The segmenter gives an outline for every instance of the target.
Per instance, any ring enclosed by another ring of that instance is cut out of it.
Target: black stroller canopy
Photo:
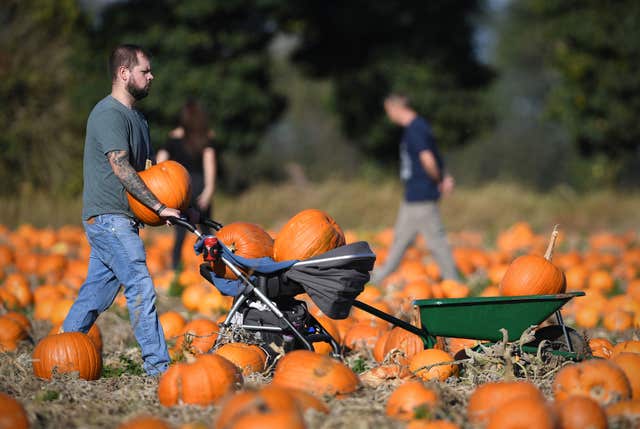
[[[370,277],[369,273],[373,268],[376,257],[366,242],[361,241],[343,246],[306,260],[298,262],[280,276],[281,281],[285,282],[289,286],[301,286],[324,314],[333,319],[343,319],[348,317],[353,302],[363,290]]]
[[[290,297],[306,292],[317,306],[330,318],[341,319],[348,317],[353,301],[363,290],[370,277],[376,257],[366,242],[355,242],[303,261],[290,261],[278,263],[269,258],[250,259],[239,257],[226,248],[222,248],[223,256],[250,274],[250,280],[254,282],[261,278],[265,279],[266,295],[271,299]],[[224,295],[237,296],[245,290],[241,279],[230,280],[217,276],[208,264],[201,264],[200,269],[201,274],[212,283]]]

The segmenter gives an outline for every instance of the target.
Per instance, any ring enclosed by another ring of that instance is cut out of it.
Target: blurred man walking
[[[384,100],[384,108],[390,121],[405,128],[400,144],[400,175],[405,187],[404,199],[400,207],[395,226],[393,243],[384,266],[372,273],[372,283],[379,283],[399,266],[405,252],[418,233],[422,234],[434,258],[439,266],[442,278],[447,279],[460,280],[458,275],[440,215],[438,204],[441,194],[446,195],[453,190],[455,180],[444,170],[444,163],[435,143],[429,124],[411,106],[407,97],[400,94],[391,94]]]

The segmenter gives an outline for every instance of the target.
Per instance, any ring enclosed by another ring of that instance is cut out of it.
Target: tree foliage
[[[237,186],[247,182],[249,173],[242,166],[242,159],[253,153],[266,129],[280,114],[285,107],[284,98],[273,90],[269,73],[270,57],[267,49],[276,29],[273,16],[280,2],[273,0],[250,1],[246,0],[136,0],[111,6],[103,15],[97,38],[102,42],[104,58],[111,47],[122,42],[141,44],[153,54],[152,64],[155,78],[150,96],[140,104],[152,125],[152,139],[156,147],[164,143],[168,130],[176,126],[179,110],[187,99],[192,97],[200,99],[207,109],[219,144],[223,149],[226,162],[226,177]]]
[[[491,117],[481,99],[481,91],[490,80],[491,72],[477,61],[472,44],[473,30],[470,18],[481,9],[479,0],[388,2],[370,2],[362,0],[347,1],[313,1],[293,2],[286,12],[288,28],[300,35],[301,43],[292,59],[312,76],[331,77],[335,86],[335,108],[340,115],[343,129],[366,154],[382,161],[394,160],[397,149],[397,130],[383,119],[382,100],[390,91],[405,92],[412,100],[413,105],[431,121],[436,137],[443,146],[457,146],[465,143],[489,124]]]
[[[82,143],[77,138],[81,132],[78,124],[75,120],[74,109],[67,91],[78,81],[71,62],[76,43],[75,32],[82,28],[82,20],[74,0],[6,0],[0,8],[0,98],[2,102],[0,118],[0,181],[3,185],[0,189],[0,193],[10,194],[24,186],[71,193],[78,192],[80,188]]]
[[[544,29],[547,64],[558,74],[559,82],[551,89],[547,103],[548,113],[565,125],[583,155],[604,154],[611,158],[619,158],[637,150],[640,139],[640,124],[637,119],[640,115],[640,75],[636,72],[640,66],[640,3],[630,0],[603,2],[595,0],[579,1],[527,0],[513,3],[514,12],[527,20],[529,26],[539,26]]]

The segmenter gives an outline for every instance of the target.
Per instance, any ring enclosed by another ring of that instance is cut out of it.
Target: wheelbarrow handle
[[[352,305],[366,312],[394,325],[412,333],[420,337],[425,344],[429,342],[428,333],[424,330],[404,321],[379,310],[376,308],[358,300],[354,300]]]

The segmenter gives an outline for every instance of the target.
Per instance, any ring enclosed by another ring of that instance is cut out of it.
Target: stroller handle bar
[[[202,238],[203,234],[193,225],[185,218],[181,217],[180,218],[171,216],[167,218],[172,224],[180,225],[196,235],[198,238]],[[223,225],[213,220],[209,219],[203,219],[201,218],[199,222],[217,231],[221,229]]]

